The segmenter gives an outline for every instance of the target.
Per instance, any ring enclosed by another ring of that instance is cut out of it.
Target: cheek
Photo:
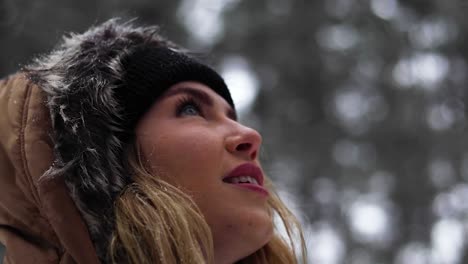
[[[178,131],[168,134],[161,134],[145,141],[141,143],[144,150],[144,154],[150,166],[154,171],[162,173],[162,177],[171,182],[176,182],[182,185],[194,184],[203,182],[205,177],[212,173],[220,174],[214,170],[219,170],[222,156],[223,150],[222,142],[218,136],[205,130],[190,129],[186,131]]]

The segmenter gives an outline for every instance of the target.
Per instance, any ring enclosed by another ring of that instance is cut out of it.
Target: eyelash
[[[193,106],[200,116],[203,116],[201,104],[191,97],[181,97],[178,101],[176,105],[176,114],[178,117],[183,115],[182,112],[185,108],[185,107],[189,105]]]

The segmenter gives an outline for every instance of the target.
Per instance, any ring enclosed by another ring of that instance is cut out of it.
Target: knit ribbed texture
[[[116,95],[122,107],[122,112],[125,116],[125,126],[131,130],[135,127],[137,122],[149,109],[156,99],[174,84],[184,81],[196,81],[206,85],[217,93],[222,97],[234,108],[234,104],[231,97],[228,89],[222,77],[211,68],[186,55],[176,52],[164,47],[154,47],[144,46],[135,49],[123,62],[123,67],[125,70],[124,83],[119,88]]]

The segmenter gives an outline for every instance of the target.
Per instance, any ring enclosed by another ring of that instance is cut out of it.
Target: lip
[[[228,174],[223,178],[223,182],[224,181],[230,178],[242,176],[250,176],[254,178],[259,184],[259,185],[263,187],[264,179],[263,173],[259,167],[249,163],[245,163],[235,168]]]
[[[222,179],[225,183],[227,179],[235,177],[244,176],[249,176],[254,178],[258,183],[258,185],[254,184],[245,183],[233,184],[232,185],[240,187],[249,189],[250,190],[255,191],[268,195],[268,191],[263,187],[264,181],[264,177],[262,172],[260,168],[257,166],[250,163],[245,163],[235,168]]]

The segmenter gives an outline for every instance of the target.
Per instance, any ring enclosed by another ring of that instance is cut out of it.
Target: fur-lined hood
[[[60,46],[53,52],[36,60],[34,64],[27,67],[20,73],[0,82],[1,131],[0,141],[0,241],[6,244],[6,251],[14,261],[14,254],[29,254],[30,246],[46,252],[46,258],[63,260],[65,255],[79,263],[97,263],[91,241],[100,260],[106,262],[108,245],[114,226],[113,202],[125,186],[131,182],[123,157],[125,144],[119,136],[123,129],[121,123],[124,118],[115,91],[123,81],[123,59],[138,46],[149,44],[183,54],[182,50],[159,35],[157,27],[137,27],[131,22],[121,23],[117,20],[111,20],[82,34],[73,34],[65,38]],[[13,238],[27,241],[28,247],[17,247],[9,241]]]

